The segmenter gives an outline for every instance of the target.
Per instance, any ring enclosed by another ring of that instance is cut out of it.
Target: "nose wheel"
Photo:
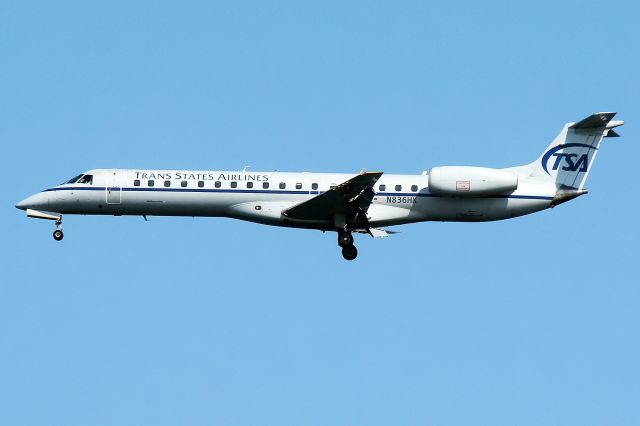
[[[61,226],[62,225],[61,220],[57,220],[59,221],[56,221],[56,229],[53,233],[53,236],[54,240],[59,241],[60,241],[63,239],[64,235],[62,231]]]
[[[352,244],[351,245],[347,245],[342,247],[342,254],[345,259],[350,261],[355,259],[357,256],[357,251],[356,247]]]
[[[355,259],[357,256],[357,248],[353,245],[354,239],[351,232],[340,231],[342,232],[338,232],[338,244],[342,249],[342,254],[345,259],[350,261]]]

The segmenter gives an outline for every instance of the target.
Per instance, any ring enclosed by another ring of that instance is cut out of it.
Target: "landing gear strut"
[[[61,220],[57,220],[55,223],[56,227],[56,229],[53,233],[53,237],[56,241],[60,241],[63,239],[64,235],[61,228]]]
[[[338,234],[338,244],[342,249],[342,254],[345,259],[350,261],[355,259],[357,256],[357,249],[353,244],[354,240],[351,232],[341,231]]]

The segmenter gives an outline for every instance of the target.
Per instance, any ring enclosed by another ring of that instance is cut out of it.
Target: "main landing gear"
[[[63,239],[64,235],[61,228],[62,223],[61,220],[57,220],[55,223],[56,227],[56,229],[53,233],[53,237],[56,241],[60,241]]]
[[[354,240],[351,232],[341,231],[343,232],[338,232],[338,244],[342,249],[342,254],[345,259],[350,261],[355,259],[357,256],[357,249],[353,244]]]

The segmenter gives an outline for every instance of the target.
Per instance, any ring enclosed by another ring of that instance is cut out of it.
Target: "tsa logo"
[[[549,165],[549,161],[553,158],[551,162],[551,170],[558,170],[559,168],[564,171],[577,172],[587,172],[589,161],[588,153],[580,154],[574,153],[556,152],[568,148],[581,147],[591,149],[597,149],[590,145],[575,143],[570,143],[568,144],[563,144],[553,147],[544,154],[541,161],[544,171],[550,174],[548,167]]]

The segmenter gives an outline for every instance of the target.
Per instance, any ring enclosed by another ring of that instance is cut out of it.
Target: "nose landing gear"
[[[354,240],[352,234],[349,232],[339,232],[338,235],[338,245],[342,247],[348,246],[349,245],[353,245]]]
[[[357,250],[355,246],[351,244],[352,245],[347,245],[342,248],[342,254],[345,259],[350,261],[355,259],[357,256]]]
[[[27,217],[40,219],[47,220],[51,220],[55,221],[56,230],[53,233],[53,238],[57,241],[63,240],[63,233],[61,228],[62,224],[62,214],[54,214],[40,211],[27,208],[26,211]]]
[[[338,244],[342,249],[342,254],[345,259],[350,261],[355,259],[357,256],[357,249],[353,244],[354,240],[351,232],[342,231],[338,233]]]
[[[59,220],[56,220],[55,225],[56,225],[56,229],[53,233],[53,237],[56,241],[60,241],[63,239],[64,235],[61,228],[62,223],[60,218]]]

